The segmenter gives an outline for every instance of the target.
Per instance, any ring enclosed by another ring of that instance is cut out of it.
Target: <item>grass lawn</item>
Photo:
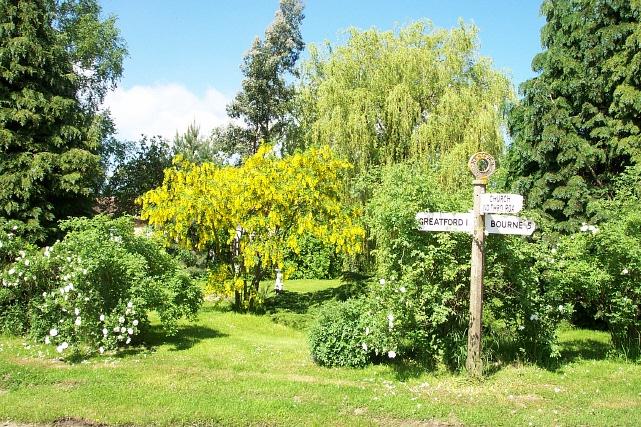
[[[397,425],[592,425],[641,425],[641,365],[604,358],[609,346],[609,336],[601,332],[578,330],[562,330],[564,362],[559,369],[552,371],[533,366],[507,366],[478,382],[447,372],[421,373],[400,365],[373,366],[363,369],[330,369],[318,367],[311,361],[304,330],[277,322],[280,302],[274,301],[267,315],[237,314],[206,305],[195,323],[184,323],[178,336],[168,340],[158,334],[149,337],[150,348],[117,355],[96,357],[78,364],[70,364],[57,360],[51,349],[11,337],[0,337],[0,421],[48,423],[63,419],[94,423],[148,425]],[[287,281],[282,301],[299,301],[290,316],[305,316],[326,297],[339,294],[342,289],[337,281]]]

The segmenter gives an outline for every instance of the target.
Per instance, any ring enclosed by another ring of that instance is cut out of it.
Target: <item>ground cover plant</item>
[[[370,366],[360,369],[321,367],[312,362],[306,342],[306,332],[274,322],[269,315],[241,314],[204,305],[196,323],[179,323],[177,335],[166,341],[155,318],[145,338],[146,346],[138,346],[124,353],[96,356],[83,363],[71,364],[59,360],[54,348],[12,337],[0,337],[0,420],[35,423],[66,419],[89,423],[148,425],[447,425],[640,425],[641,419],[641,366],[621,359],[607,359],[606,354],[612,347],[607,333],[567,328],[560,331],[561,365],[554,370],[531,365],[512,364],[498,368],[479,382],[443,371],[427,372],[411,364],[396,363]],[[325,289],[320,281],[296,281],[287,291],[305,301],[317,301],[317,297],[342,285],[332,280]]]

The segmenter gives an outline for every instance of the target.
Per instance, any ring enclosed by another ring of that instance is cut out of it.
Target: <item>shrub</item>
[[[401,164],[384,168],[380,187],[375,190],[367,212],[367,221],[376,244],[375,254],[379,277],[383,278],[378,286],[373,286],[369,298],[373,305],[374,346],[383,345],[378,351],[393,350],[400,357],[420,357],[423,362],[444,363],[455,369],[462,367],[461,347],[466,345],[468,323],[471,237],[464,233],[429,233],[417,231],[416,212],[465,212],[471,208],[471,188],[455,193],[439,193],[436,185],[425,185],[437,181],[429,170],[409,164]],[[519,237],[489,236],[486,242],[486,265],[484,289],[484,330],[485,340],[510,338],[515,346],[522,349],[518,357],[529,360],[542,360],[559,354],[556,348],[556,326],[560,320],[567,317],[571,307],[565,304],[563,291],[538,279],[547,264],[539,245]]]
[[[348,367],[362,367],[371,361],[371,352],[365,343],[366,333],[361,313],[368,309],[368,303],[363,299],[351,299],[344,302],[331,302],[325,305],[319,313],[317,321],[311,327],[309,333],[309,341],[313,360],[320,365],[331,367],[339,366]]]
[[[76,352],[89,348],[105,351],[134,343],[149,325],[148,311],[156,310],[167,333],[176,332],[176,322],[180,317],[194,317],[202,301],[201,291],[156,241],[134,235],[132,218],[128,217],[113,219],[103,216],[92,219],[74,219],[61,222],[60,227],[68,232],[63,240],[41,250],[31,248],[20,253],[17,259],[2,272],[3,291],[0,295],[0,325],[16,324],[22,326],[11,332],[29,332],[34,339],[55,345],[62,354],[67,348]]]
[[[627,355],[638,355],[641,348],[641,214],[637,208],[628,210],[619,210],[617,219],[608,220],[597,226],[584,225],[582,232],[560,238],[554,249],[558,256],[547,272],[549,280],[576,297],[575,303],[587,307],[594,307],[597,319],[604,320],[612,336],[612,343],[618,351]]]
[[[328,279],[337,277],[340,273],[339,256],[331,246],[323,243],[318,239],[312,236],[304,236],[300,242],[300,250],[298,254],[290,250],[285,256],[285,270],[291,273],[287,276],[291,279]]]

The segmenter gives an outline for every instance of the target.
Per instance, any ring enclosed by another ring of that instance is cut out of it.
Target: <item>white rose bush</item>
[[[60,226],[68,232],[63,240],[43,249],[27,247],[19,252],[12,263],[6,264],[0,274],[2,285],[0,289],[0,328],[5,332],[28,334],[36,341],[51,346],[63,356],[101,353],[122,348],[139,343],[142,335],[149,326],[148,312],[156,311],[166,332],[170,334],[176,332],[176,322],[182,317],[194,317],[203,300],[201,291],[179,267],[176,261],[162,249],[161,244],[151,239],[134,236],[132,218],[126,217],[113,220],[103,215],[92,219],[75,219],[63,222]]]

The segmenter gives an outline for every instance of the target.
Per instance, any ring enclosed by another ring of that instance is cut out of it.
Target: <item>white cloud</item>
[[[208,135],[212,128],[229,122],[225,108],[228,101],[222,93],[210,87],[202,96],[193,93],[180,84],[158,84],[151,86],[135,86],[129,89],[118,88],[107,95],[103,107],[109,108],[117,129],[117,137],[126,140],[138,140],[142,133],[149,136],[160,135],[171,141],[177,131],[183,133],[194,120],[200,127],[201,134]]]

